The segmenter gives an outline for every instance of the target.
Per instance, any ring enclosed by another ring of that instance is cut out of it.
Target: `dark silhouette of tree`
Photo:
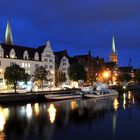
[[[76,63],[72,64],[69,68],[68,73],[71,80],[75,81],[82,80],[86,80],[86,72],[83,66],[84,65],[82,65],[78,63]]]
[[[44,68],[46,67],[41,66],[39,68],[38,66],[35,70],[33,76],[32,74],[33,78],[33,81],[38,81],[42,88],[42,92],[43,90],[43,83],[44,81],[48,81],[48,77],[47,77],[49,72]]]
[[[118,81],[123,82],[129,82],[132,78],[130,74],[121,74],[119,75],[118,76]]]
[[[63,83],[67,80],[65,73],[61,72],[63,71],[56,70],[55,73],[55,82],[56,86],[57,86]]]
[[[9,66],[5,69],[4,78],[6,79],[7,83],[14,85],[15,94],[17,91],[17,86],[18,82],[22,81],[26,82],[30,80],[30,75],[26,73],[24,68],[22,68],[18,65],[16,64],[12,64],[14,65]]]

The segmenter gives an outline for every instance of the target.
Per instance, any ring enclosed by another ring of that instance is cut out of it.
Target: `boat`
[[[76,92],[67,94],[55,94],[45,95],[45,98],[50,101],[52,101],[55,100],[53,101],[58,100],[66,100],[71,99],[82,98],[83,97],[83,93],[81,91],[77,92],[79,91]]]
[[[89,93],[84,93],[83,97],[88,98],[101,98],[113,96],[118,96],[118,92],[116,90],[104,89],[103,90],[88,92]]]

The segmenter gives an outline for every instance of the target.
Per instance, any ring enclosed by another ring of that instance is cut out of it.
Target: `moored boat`
[[[94,91],[87,93],[86,92],[83,96],[86,98],[101,98],[113,96],[118,96],[118,92],[116,90],[104,89],[106,90]]]
[[[78,92],[74,93],[67,94],[63,94],[51,95],[53,94],[49,95],[45,95],[45,97],[46,99],[51,101],[56,100],[65,100],[78,98],[82,98],[83,96],[82,92]]]

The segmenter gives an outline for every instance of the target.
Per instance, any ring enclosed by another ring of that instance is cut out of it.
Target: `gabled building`
[[[69,58],[70,58],[68,54],[67,50],[63,50],[63,51],[56,52],[54,53],[55,55],[55,63],[56,61],[55,65],[56,69],[60,71],[65,74],[66,78],[66,82],[64,83],[69,84],[70,84],[70,79],[69,78],[68,71],[70,64]]]
[[[16,63],[18,65],[25,69],[25,70],[28,74],[33,75],[34,72],[36,67],[43,66],[49,71],[49,75],[48,78],[50,82],[50,86],[54,86],[55,78],[55,56],[51,46],[50,41],[47,41],[47,43],[37,48],[26,47],[24,46],[15,45],[13,44],[11,27],[10,28],[10,23],[8,20],[6,31],[5,39],[4,43],[0,43],[0,88],[4,88],[5,84],[4,75],[5,69],[6,67]]]

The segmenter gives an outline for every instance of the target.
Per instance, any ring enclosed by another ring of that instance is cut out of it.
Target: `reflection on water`
[[[4,108],[0,107],[0,131],[3,131],[4,127],[4,126],[9,115],[9,109],[8,108]]]
[[[118,110],[119,104],[118,99],[116,98],[115,97],[113,105],[116,112],[117,108]]]
[[[49,118],[51,123],[53,123],[55,121],[56,113],[56,109],[53,104],[50,104],[49,109],[48,107]]]
[[[6,106],[0,107],[0,140],[7,140],[5,139],[13,140],[17,140],[21,139],[25,140],[34,139],[44,140],[63,139],[61,140],[69,139],[67,140],[75,139],[75,134],[78,139],[117,139],[122,134],[119,132],[123,131],[124,133],[124,135],[129,135],[122,130],[127,130],[129,128],[129,124],[133,126],[132,130],[138,130],[136,126],[140,126],[140,123],[135,122],[135,120],[139,120],[140,113],[136,115],[130,110],[135,110],[135,107],[140,108],[140,104],[133,104],[136,102],[134,99],[133,93],[129,92],[123,94],[117,98],[115,97],[96,100],[94,99],[81,99],[77,100],[63,101],[51,103],[37,103],[20,105],[16,105]],[[132,135],[136,135],[133,131]],[[135,123],[135,125],[129,123]],[[134,118],[133,120],[133,115],[135,115]],[[128,113],[130,114],[125,114]],[[131,122],[130,120],[131,117]]]
[[[124,92],[123,97],[123,107],[125,110],[126,100],[126,94]]]
[[[71,101],[71,109],[74,110],[78,108],[78,105],[76,101]]]
[[[37,103],[35,103],[34,106],[35,115],[38,116],[39,114],[39,104]]]
[[[26,107],[26,114],[28,119],[31,119],[32,115],[32,109],[31,104],[27,104]]]

